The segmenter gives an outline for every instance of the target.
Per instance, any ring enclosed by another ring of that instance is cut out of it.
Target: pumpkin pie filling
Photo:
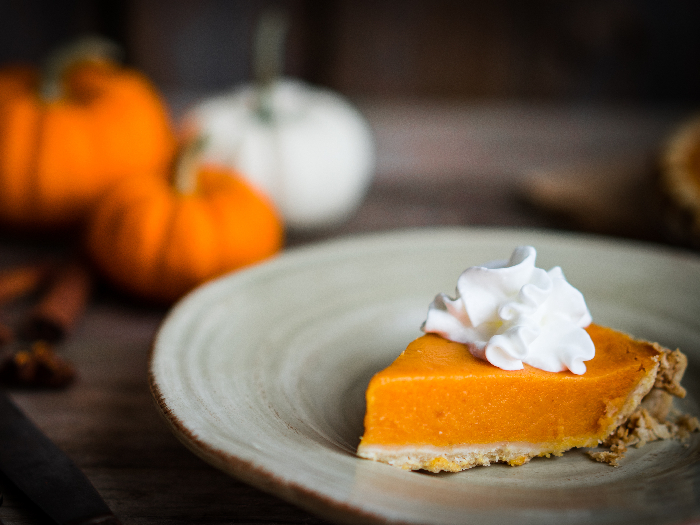
[[[585,329],[595,348],[595,356],[586,362],[585,373],[545,371],[525,363],[520,370],[505,370],[476,357],[469,343],[454,342],[434,333],[428,333],[413,341],[391,366],[373,376],[366,393],[365,431],[358,449],[358,456],[413,470],[456,471],[500,461],[514,466],[521,465],[538,456],[559,456],[574,447],[595,447],[602,443],[610,447],[610,452],[592,452],[590,457],[616,466],[626,450],[626,445],[679,435],[698,429],[698,420],[687,416],[682,428],[666,422],[673,395],[683,397],[686,393],[679,384],[688,360],[677,350],[673,352],[655,343],[637,340],[624,333],[591,323]],[[648,420],[663,429],[640,440],[639,426]]]
[[[367,391],[366,429],[358,452],[361,457],[397,464],[405,468],[435,470],[456,470],[503,460],[517,466],[536,456],[560,455],[573,447],[595,447],[626,420],[655,385],[661,354],[670,351],[654,344],[635,340],[623,333],[593,324],[586,328],[596,347],[596,356],[587,363],[587,372],[581,376],[566,372],[546,372],[527,365],[522,370],[506,371],[473,357],[464,344],[452,342],[434,334],[427,334],[412,342],[390,367],[374,376]]]

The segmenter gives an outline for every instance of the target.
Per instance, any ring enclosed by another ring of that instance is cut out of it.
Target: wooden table
[[[288,237],[289,248],[343,235],[399,228],[450,225],[481,225],[590,231],[663,243],[663,233],[655,228],[649,213],[638,213],[644,201],[630,197],[620,213],[604,197],[595,221],[591,221],[585,206],[592,206],[589,194],[599,195],[609,177],[599,175],[611,169],[624,188],[650,189],[650,165],[664,139],[687,112],[668,109],[504,104],[457,105],[432,103],[364,101],[360,104],[374,129],[378,148],[377,175],[358,214],[337,230]],[[325,523],[322,519],[227,476],[197,458],[176,440],[157,413],[147,383],[150,344],[167,310],[139,304],[101,286],[74,334],[60,347],[61,354],[76,365],[80,380],[64,391],[10,391],[15,401],[84,471],[124,524],[205,523]],[[2,476],[0,486],[6,499],[0,509],[0,520],[7,525],[50,523],[39,511]],[[0,238],[0,268],[62,250],[62,244]],[[546,188],[572,192],[579,197],[553,197]]]

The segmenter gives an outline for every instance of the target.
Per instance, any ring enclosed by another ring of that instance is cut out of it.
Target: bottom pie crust
[[[486,445],[462,445],[450,447],[418,446],[397,447],[376,445],[365,446],[357,452],[361,457],[389,464],[407,470],[417,470],[421,469],[433,472],[447,471],[456,472],[478,466],[488,466],[492,463],[505,462],[512,466],[518,466],[528,462],[532,457],[553,455],[560,456],[571,447],[552,444],[536,444],[503,442]],[[597,446],[597,439],[590,442],[579,446]]]

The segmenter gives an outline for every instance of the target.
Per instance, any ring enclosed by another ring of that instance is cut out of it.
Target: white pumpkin
[[[310,230],[331,227],[349,218],[361,203],[373,174],[375,162],[375,147],[370,127],[358,110],[336,93],[284,77],[265,87],[245,86],[232,93],[209,99],[192,108],[185,117],[185,128],[202,134],[207,140],[203,154],[205,161],[231,166],[242,173],[252,183],[268,194],[277,205],[288,228],[298,230]]]

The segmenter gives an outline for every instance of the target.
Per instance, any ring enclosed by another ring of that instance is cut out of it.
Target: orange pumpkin
[[[61,59],[58,64],[44,70],[53,72],[44,76],[35,68],[16,66],[0,70],[0,221],[6,224],[34,228],[61,227],[75,223],[83,218],[100,193],[114,181],[136,171],[155,171],[165,168],[175,150],[175,140],[166,110],[158,94],[144,76],[109,60],[83,51]]]
[[[140,297],[159,302],[172,302],[199,284],[225,273],[259,261],[273,255],[282,245],[283,232],[281,220],[269,200],[253,189],[239,176],[228,169],[209,166],[190,167],[185,161],[174,186],[160,177],[135,177],[122,181],[109,190],[98,203],[87,230],[87,249],[96,265],[114,285]],[[192,184],[180,182],[189,179],[183,173],[192,178]]]

